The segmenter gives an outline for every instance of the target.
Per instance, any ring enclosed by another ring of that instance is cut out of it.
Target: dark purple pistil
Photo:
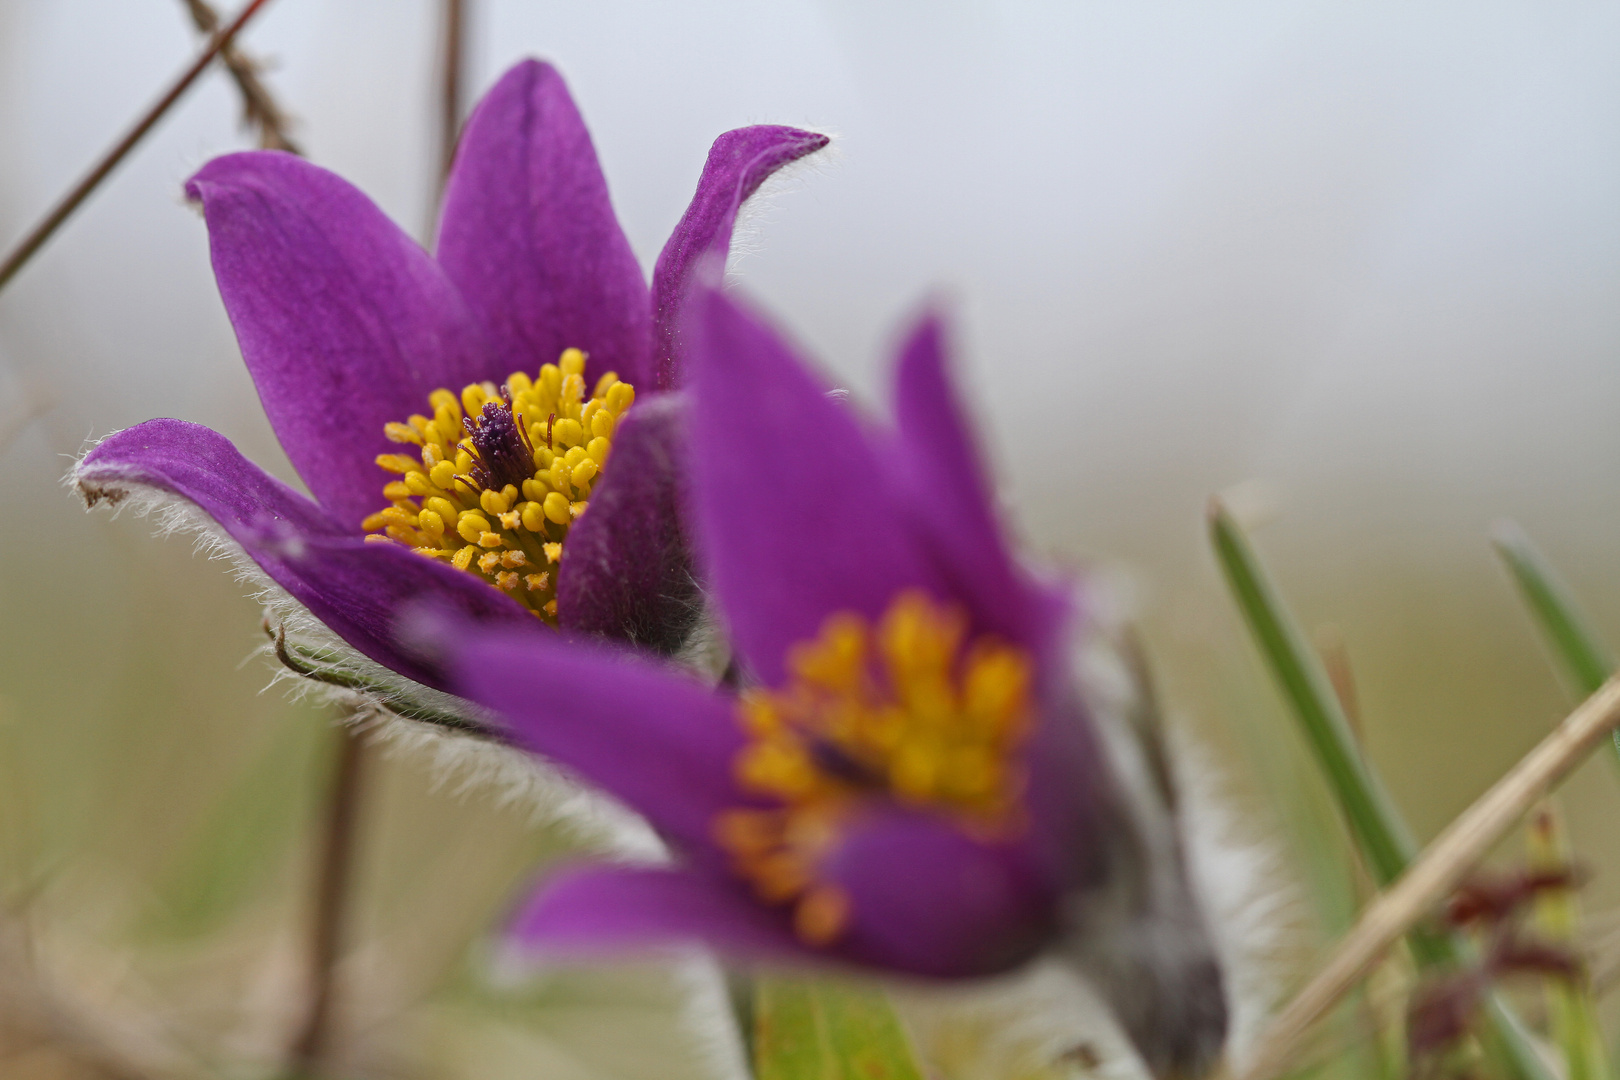
[[[481,488],[498,491],[509,484],[521,489],[523,482],[534,476],[533,452],[526,434],[514,418],[509,404],[503,401],[489,401],[484,405],[479,419],[464,418],[463,423],[472,443],[475,462],[472,468],[472,477]]]
[[[826,773],[854,787],[864,789],[874,789],[883,787],[883,776],[831,742],[817,738],[809,740],[808,747],[812,760]]]

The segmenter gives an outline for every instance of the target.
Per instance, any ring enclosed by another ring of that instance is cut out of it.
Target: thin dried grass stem
[[[261,78],[262,67],[261,62],[242,52],[233,41],[223,45],[219,52],[219,60],[227,69],[241,94],[244,124],[257,130],[260,148],[282,150],[302,156],[303,151],[287,132],[291,124],[289,115],[282,109]],[[183,0],[193,23],[200,32],[210,35],[216,31],[220,22],[219,15],[206,0]]]
[[[216,32],[192,64],[170,87],[164,94],[56,205],[45,217],[0,263],[0,289],[2,289],[182,96],[220,53],[264,6],[269,0],[252,0],[226,28]]]
[[[338,742],[334,771],[326,804],[309,940],[309,1007],[291,1049],[294,1071],[320,1076],[328,1063],[337,1013],[337,969],[344,945],[343,940],[352,882],[364,788],[366,747],[364,733],[353,724],[341,724],[335,733]]]
[[[1287,1070],[1307,1034],[1376,964],[1381,956],[1466,877],[1491,849],[1532,807],[1599,746],[1620,723],[1620,679],[1611,678],[1445,830],[1420,855],[1403,876],[1367,907],[1356,926],[1340,943],[1325,966],[1275,1018],[1258,1041],[1240,1080],[1273,1080]]]

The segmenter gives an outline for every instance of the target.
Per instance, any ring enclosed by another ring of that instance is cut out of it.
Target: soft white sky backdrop
[[[880,359],[899,321],[934,287],[959,299],[965,367],[1008,494],[1033,541],[1062,555],[1101,554],[1136,568],[1165,637],[1231,632],[1202,613],[1221,602],[1200,532],[1206,494],[1256,476],[1273,483],[1280,516],[1261,538],[1308,617],[1343,620],[1377,697],[1385,636],[1465,637],[1484,610],[1535,677],[1540,661],[1483,542],[1493,516],[1517,515],[1567,567],[1611,630],[1620,616],[1620,245],[1620,6],[1594,3],[1004,3],[709,0],[682,4],[476,2],[472,79],[481,90],[517,57],[540,54],[561,66],[594,133],[623,222],[648,267],[688,198],[710,140],[729,126],[777,120],[835,133],[835,153],[779,186],[736,267],[740,281],[859,392],[882,387]],[[11,555],[52,574],[99,559],[83,518],[54,483],[82,440],[158,414],[210,422],[284,475],[211,283],[202,223],[179,202],[181,180],[211,155],[243,146],[232,88],[213,73],[0,300],[0,353],[15,386],[38,385],[59,402],[6,453],[2,484],[33,524],[12,531]],[[197,44],[176,0],[2,0],[0,29],[0,243],[21,232],[183,64]],[[314,160],[349,177],[419,236],[427,220],[437,6],[418,0],[276,0],[245,41],[279,63],[270,78]],[[1494,645],[1446,659],[1459,679],[1496,678]],[[1502,764],[1492,760],[1448,797],[1453,803]],[[1444,738],[1468,737],[1471,716],[1457,711]]]

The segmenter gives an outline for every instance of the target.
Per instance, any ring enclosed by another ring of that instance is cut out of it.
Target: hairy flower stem
[[[330,1047],[336,999],[335,969],[340,957],[348,895],[353,879],[352,868],[365,775],[365,741],[361,731],[346,723],[337,732],[336,760],[326,802],[309,943],[309,1009],[291,1051],[293,1075],[320,1076]]]
[[[228,26],[215,34],[193,63],[162,96],[17,246],[0,263],[0,290],[4,287],[181,97],[219,54],[264,6],[269,0],[252,0]]]

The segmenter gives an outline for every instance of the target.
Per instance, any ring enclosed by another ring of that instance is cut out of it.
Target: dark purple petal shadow
[[[562,628],[593,634],[668,655],[680,650],[702,615],[703,598],[695,577],[683,519],[683,497],[687,486],[683,446],[686,403],[681,395],[661,395],[637,404],[624,418],[615,434],[609,465],[592,492],[587,512],[570,530],[558,579],[558,617]]]

